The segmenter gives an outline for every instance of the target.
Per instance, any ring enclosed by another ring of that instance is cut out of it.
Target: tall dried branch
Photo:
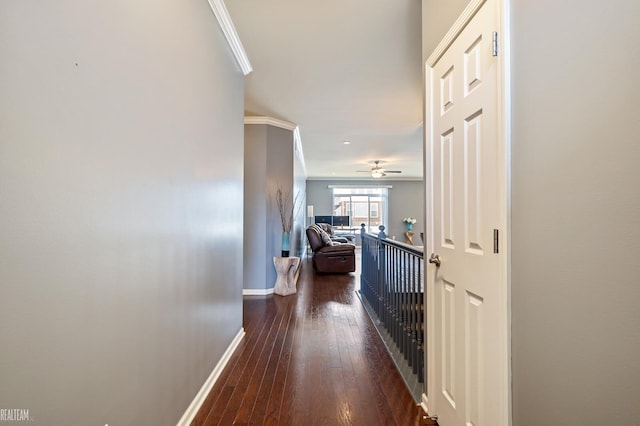
[[[280,186],[278,186],[276,192],[275,199],[276,203],[280,216],[282,227],[283,232],[291,232],[293,226],[295,210],[300,192],[296,193],[292,203],[290,205],[291,197],[291,191],[284,192]]]

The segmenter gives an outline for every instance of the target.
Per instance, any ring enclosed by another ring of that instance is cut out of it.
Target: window
[[[380,203],[376,202],[374,202],[370,204],[370,217],[373,218],[378,218],[379,216],[378,211],[379,213],[379,209]]]
[[[353,228],[358,228],[364,222],[367,232],[378,232],[379,226],[386,225],[388,191],[388,187],[333,187],[333,215],[350,216],[350,222]]]

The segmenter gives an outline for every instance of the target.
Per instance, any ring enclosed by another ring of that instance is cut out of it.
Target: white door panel
[[[427,254],[434,253],[441,257],[441,267],[430,266],[427,275],[427,286],[432,286],[430,307],[433,311],[432,359],[428,360],[433,377],[429,383],[430,412],[438,415],[440,426],[493,426],[506,425],[508,406],[508,390],[504,389],[506,371],[508,367],[508,349],[506,344],[507,316],[504,253],[494,253],[494,230],[505,231],[506,209],[501,191],[505,190],[504,162],[498,110],[498,59],[493,56],[492,36],[498,25],[496,0],[487,0],[465,26],[446,50],[427,70],[427,162],[428,223],[433,235],[427,239]]]

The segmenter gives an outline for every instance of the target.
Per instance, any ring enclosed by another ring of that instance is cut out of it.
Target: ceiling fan
[[[387,170],[379,165],[380,162],[381,161],[377,160],[373,162],[373,167],[369,170],[364,170],[358,171],[356,172],[370,173],[371,175],[374,179],[378,179],[385,176],[389,173],[402,173],[401,171],[395,170]]]

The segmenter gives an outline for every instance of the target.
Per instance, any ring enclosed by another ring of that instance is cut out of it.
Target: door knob
[[[437,255],[434,253],[433,252],[428,260],[429,263],[434,264],[435,264],[436,267],[440,267],[441,263],[441,259],[439,255]]]

